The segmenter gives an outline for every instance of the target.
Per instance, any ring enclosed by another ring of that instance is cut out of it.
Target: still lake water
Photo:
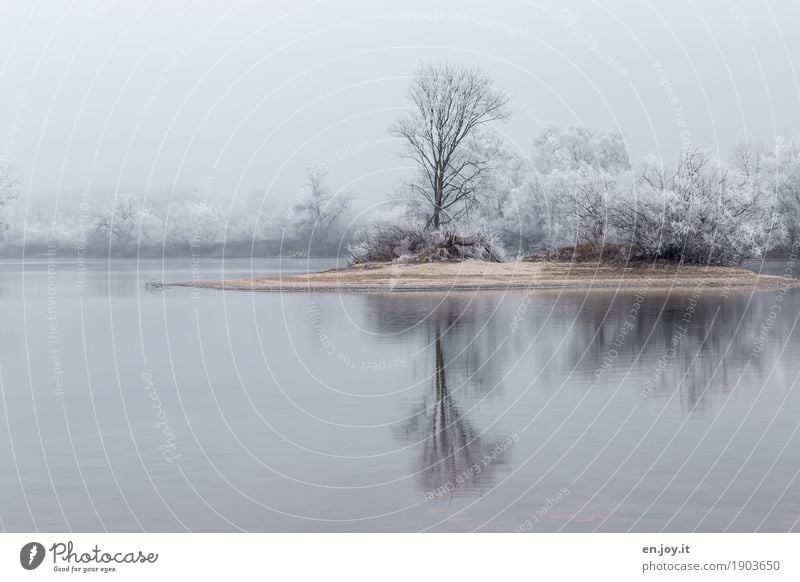
[[[193,278],[192,261],[94,261],[86,263],[0,263],[0,468],[0,528],[9,531],[663,531],[800,531],[800,392],[798,388],[800,292],[702,291],[565,291],[458,293],[285,294],[143,289],[150,277],[174,282]],[[199,275],[208,279],[330,268],[333,260],[201,260]],[[786,262],[774,261],[765,269],[781,274]]]

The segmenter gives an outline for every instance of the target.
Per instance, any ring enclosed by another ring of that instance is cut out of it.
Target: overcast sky
[[[525,154],[540,125],[580,123],[623,131],[634,159],[651,152],[670,158],[685,144],[701,144],[725,153],[741,135],[758,136],[770,144],[780,135],[800,133],[800,93],[793,55],[800,55],[800,7],[796,0],[717,0],[528,2],[519,0],[369,2],[365,1],[159,2],[16,0],[3,4],[0,22],[0,159],[18,165],[24,192],[37,196],[80,191],[90,181],[94,188],[154,194],[175,187],[188,190],[211,182],[216,195],[291,197],[301,184],[305,166],[326,164],[333,187],[350,190],[362,204],[385,197],[408,172],[408,164],[396,155],[400,145],[387,135],[387,126],[406,105],[405,92],[419,60],[478,64],[492,75],[513,99],[513,116],[503,129]]]

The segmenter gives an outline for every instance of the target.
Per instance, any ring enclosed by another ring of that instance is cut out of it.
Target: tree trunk
[[[443,197],[444,183],[443,176],[439,173],[437,173],[434,196],[433,220],[432,221],[434,230],[439,230],[441,219],[440,215],[443,202]]]

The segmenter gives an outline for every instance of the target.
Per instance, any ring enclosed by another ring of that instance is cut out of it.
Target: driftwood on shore
[[[478,240],[474,237],[464,237],[456,235],[447,235],[442,241],[419,250],[413,257],[404,262],[411,263],[442,262],[459,261],[477,257],[482,257],[490,262],[503,262],[493,248],[483,240]]]
[[[145,289],[149,291],[157,291],[162,290],[165,286],[164,282],[156,278],[150,278],[145,284]]]

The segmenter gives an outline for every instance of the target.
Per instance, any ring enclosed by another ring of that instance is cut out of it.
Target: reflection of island
[[[531,303],[517,333],[510,338],[506,347],[517,354],[527,350],[528,361],[539,365],[540,381],[548,385],[613,391],[628,390],[642,403],[676,399],[686,413],[701,412],[715,406],[738,385],[742,391],[761,386],[766,379],[791,383],[790,370],[774,366],[793,328],[794,315],[800,311],[800,294],[796,291],[754,294],[727,292],[723,287],[698,290],[675,289],[667,293],[653,289],[646,293],[609,293],[604,291],[539,294]],[[776,305],[792,317],[775,317]],[[547,329],[549,333],[537,335],[540,329]]]
[[[638,307],[634,331],[623,341],[619,340],[636,298],[620,296],[611,314],[605,318],[595,342],[595,358],[586,362],[600,370],[604,365],[603,359],[610,353],[619,354],[615,366],[623,369],[625,374],[632,365],[631,377],[642,400],[654,397],[665,399],[675,394],[687,412],[699,412],[730,392],[738,384],[744,387],[759,385],[774,360],[774,351],[779,350],[785,334],[781,324],[775,323],[775,332],[768,335],[772,341],[765,349],[769,354],[763,358],[755,350],[775,299],[769,294],[756,295],[754,300],[746,293],[724,294],[714,288],[694,293],[674,291],[668,295],[653,293]]]
[[[462,333],[474,324],[474,316],[461,298],[448,298],[429,313],[423,327],[430,331],[429,340],[432,351],[433,369],[428,368],[429,387],[403,430],[404,437],[418,444],[418,460],[417,464],[418,486],[425,500],[430,501],[460,495],[476,495],[490,487],[494,481],[497,468],[504,464],[509,448],[518,437],[494,440],[481,433],[459,402],[472,399],[479,406],[479,398],[471,398],[483,386],[496,384],[484,378],[497,368],[476,354],[490,358],[490,352],[474,345],[486,341],[473,333]],[[447,344],[454,348],[448,360]]]

